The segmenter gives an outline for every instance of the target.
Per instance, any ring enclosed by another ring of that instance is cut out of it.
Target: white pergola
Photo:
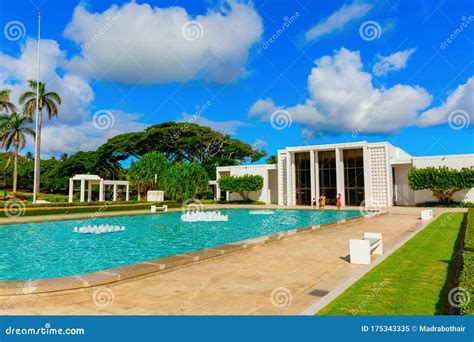
[[[113,201],[117,201],[117,186],[125,186],[126,192],[126,201],[130,200],[129,199],[129,181],[111,180],[105,180],[97,175],[83,174],[79,174],[69,179],[69,202],[73,202],[73,198],[74,184],[75,181],[80,181],[80,202],[85,202],[86,184],[87,181],[87,202],[91,202],[92,198],[92,185],[99,185],[99,201],[104,201],[105,186],[113,186]]]

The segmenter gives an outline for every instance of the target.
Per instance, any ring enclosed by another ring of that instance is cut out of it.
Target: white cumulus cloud
[[[308,78],[308,84],[309,98],[302,104],[284,108],[290,113],[294,123],[299,123],[310,128],[306,133],[321,131],[344,132],[364,132],[368,133],[393,132],[404,126],[416,123],[418,111],[425,109],[431,102],[432,96],[422,87],[397,84],[390,88],[375,88],[371,74],[364,71],[359,52],[349,50],[342,48],[333,55],[324,56],[318,59]],[[257,117],[269,120],[269,110],[282,107],[276,106],[271,99],[257,101],[249,112],[249,117]]]
[[[93,150],[105,142],[109,138],[117,134],[145,129],[145,125],[138,122],[141,114],[129,113],[118,110],[110,110],[114,118],[114,125],[106,130],[99,130],[93,124],[93,113],[96,111],[90,110],[94,99],[94,92],[86,79],[81,75],[63,70],[68,63],[65,52],[61,50],[58,43],[53,40],[41,40],[41,69],[40,80],[45,83],[48,91],[53,91],[59,94],[63,102],[58,108],[58,117],[49,122],[46,114],[43,115],[42,142],[41,153],[43,158],[64,153],[74,153],[80,150]],[[28,89],[27,81],[31,79],[35,80],[37,76],[37,55],[36,41],[28,38],[22,48],[17,58],[0,52],[0,89],[11,89],[11,99],[21,111],[18,101],[19,96]],[[34,142],[30,141],[30,149]]]
[[[461,111],[466,112],[471,123],[474,123],[474,76],[471,76],[465,84],[459,86],[447,96],[446,100],[439,106],[428,110],[422,113],[419,118],[419,122],[420,126],[431,126],[445,123],[448,121],[450,113],[457,111]]]
[[[351,21],[362,17],[366,14],[372,9],[372,5],[365,3],[358,3],[356,2],[349,5],[345,5],[338,10],[327,17],[323,19],[317,24],[306,32],[306,40],[314,40],[319,38],[324,35],[332,33],[332,32],[342,30],[345,25]]]
[[[406,67],[409,58],[415,51],[415,49],[406,49],[408,50],[399,51],[392,54],[388,56],[383,56],[379,54],[377,56],[377,61],[374,65],[372,69],[373,74],[377,76],[381,76],[386,74],[390,71],[394,71],[399,70]]]
[[[151,84],[171,82],[179,82],[195,79],[218,82],[229,82],[246,74],[245,66],[251,46],[259,40],[263,32],[262,20],[252,5],[231,0],[225,3],[218,9],[211,9],[204,15],[191,16],[183,7],[153,7],[149,4],[127,3],[121,6],[114,5],[100,13],[90,13],[83,3],[76,7],[71,21],[66,28],[64,34],[78,44],[81,49],[81,56],[74,59],[70,67],[96,79],[104,79],[127,84]]]
[[[224,134],[233,135],[238,132],[236,131],[243,127],[250,126],[250,124],[246,122],[242,121],[235,120],[221,121],[217,121],[211,120],[202,115],[182,113],[181,117],[178,121],[182,122],[186,122],[193,123],[203,126],[209,127]]]

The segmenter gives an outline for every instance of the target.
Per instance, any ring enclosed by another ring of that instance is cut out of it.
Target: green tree
[[[34,156],[32,152],[28,151],[27,153],[26,151],[24,158],[28,161],[32,161],[34,160]]]
[[[97,152],[93,151],[84,152],[80,151],[75,154],[70,156],[65,161],[59,161],[50,159],[41,162],[46,166],[48,164],[48,168],[41,177],[41,181],[48,187],[52,189],[66,189],[69,178],[77,174],[95,174],[106,179],[120,179],[121,175],[120,166],[118,163],[113,164],[108,161],[102,160]]]
[[[9,89],[1,89],[0,92],[0,111],[7,111],[15,112],[16,110],[16,106],[11,102],[10,101],[10,96],[11,90]]]
[[[136,186],[137,188],[139,199],[141,194],[141,190],[148,190],[154,187],[158,189],[164,189],[165,185],[165,176],[167,171],[170,167],[170,164],[166,156],[161,153],[155,152],[149,152],[132,164],[127,172],[127,178],[130,182],[132,186]]]
[[[264,163],[269,164],[277,164],[278,162],[277,156],[276,155],[272,155],[264,161],[266,162]]]
[[[215,164],[217,163],[221,166],[231,165],[248,161],[252,162],[258,160],[264,156],[266,152],[254,150],[250,145],[213,130],[211,128],[189,123],[173,122],[167,122],[148,127],[145,131],[121,134],[110,139],[98,149],[99,154],[106,159],[116,161],[124,160],[132,156],[139,157],[149,152],[161,152],[172,162],[179,162],[198,163],[204,166],[208,172],[209,176],[213,175],[209,172],[215,172]]]
[[[38,121],[36,145],[36,151],[39,162],[40,158],[41,136],[43,110],[46,109],[48,115],[48,119],[50,120],[58,115],[58,107],[61,103],[61,97],[55,92],[47,92],[45,83],[41,82],[38,83],[33,80],[29,80],[28,82],[30,89],[21,95],[18,102],[24,106],[24,114],[32,121],[38,101]],[[39,164],[38,167],[37,183],[38,189],[35,191],[39,190],[40,173]],[[38,91],[38,97],[36,96]]]
[[[464,168],[460,170],[447,168],[449,167],[442,166],[437,168],[433,167],[420,168],[412,167],[408,172],[408,177],[409,185],[412,190],[431,190],[433,195],[442,203],[447,203],[452,201],[452,196],[457,192],[463,189],[469,189],[474,187],[474,168]]]
[[[198,193],[208,190],[209,186],[209,178],[205,170],[201,165],[194,163],[189,163],[179,162],[174,164],[167,172],[165,182],[165,189],[167,196],[179,202],[182,202],[188,199],[194,199]]]
[[[13,192],[17,192],[18,168],[18,155],[19,151],[24,149],[26,142],[25,134],[29,135],[34,138],[35,132],[27,126],[29,122],[28,118],[17,113],[17,112],[10,113],[12,114],[0,116],[0,126],[2,141],[2,146],[7,150],[13,148],[14,163],[13,178]]]
[[[249,196],[250,191],[251,192],[262,190],[264,181],[262,176],[258,175],[245,175],[241,176],[226,176],[219,179],[218,182],[219,188],[223,191],[227,191],[232,192],[239,193],[243,200],[247,201]]]

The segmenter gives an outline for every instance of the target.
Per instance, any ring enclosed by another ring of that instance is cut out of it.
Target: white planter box
[[[164,192],[162,191],[148,191],[147,194],[147,201],[150,202],[156,202],[163,201],[164,199]]]

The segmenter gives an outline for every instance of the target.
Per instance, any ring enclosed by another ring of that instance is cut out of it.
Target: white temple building
[[[284,206],[301,205],[310,205],[313,198],[318,200],[321,194],[325,194],[328,204],[334,204],[336,195],[340,193],[342,205],[357,206],[361,205],[383,207],[398,205],[413,205],[417,203],[437,200],[429,190],[417,191],[411,190],[408,184],[408,171],[410,167],[446,166],[457,169],[474,167],[474,154],[415,157],[388,142],[370,143],[364,141],[360,142],[291,147],[278,150],[278,164],[248,165],[216,167],[216,181],[212,181],[211,185],[215,186],[215,198],[219,200],[241,200],[240,195],[236,193],[224,193],[219,190],[217,179],[226,176],[238,176],[246,174],[261,175],[264,180],[263,190],[249,194],[251,199]],[[454,200],[474,202],[474,189],[466,189],[455,194]]]
[[[104,201],[105,195],[106,186],[113,187],[113,201],[117,200],[118,187],[121,186],[125,187],[126,201],[130,200],[129,199],[129,181],[113,180],[105,180],[97,175],[83,174],[79,174],[69,179],[69,202],[73,202],[74,182],[80,182],[80,202],[85,202],[86,190],[86,182],[87,184],[87,202],[92,202],[92,194],[93,186],[99,186],[99,201]]]

